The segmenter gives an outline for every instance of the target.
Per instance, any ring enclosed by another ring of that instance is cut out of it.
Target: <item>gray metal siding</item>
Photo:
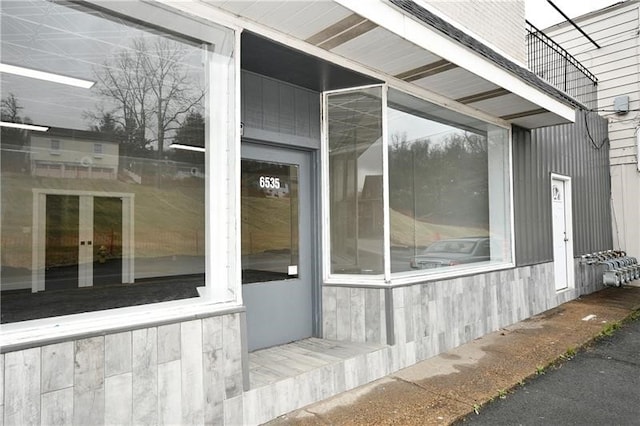
[[[243,70],[241,77],[241,119],[245,129],[256,129],[274,134],[289,135],[318,140],[320,139],[320,94],[316,92]]]
[[[513,154],[516,261],[518,266],[553,261],[550,174],[551,172],[572,177],[574,256],[612,248],[609,160],[608,143],[597,149],[608,136],[607,121],[593,113],[587,115],[585,127],[585,112],[577,111],[575,123],[530,130],[513,127]]]

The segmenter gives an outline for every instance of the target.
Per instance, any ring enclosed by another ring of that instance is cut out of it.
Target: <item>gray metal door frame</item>
[[[247,311],[246,327],[248,351],[284,343],[306,337],[319,336],[321,332],[320,303],[319,227],[319,200],[317,186],[317,153],[312,150],[297,149],[289,146],[276,145],[255,141],[242,140],[241,157],[245,159],[285,164],[297,164],[299,168],[299,265],[300,277],[286,280],[243,284],[243,298]],[[272,327],[267,320],[273,312],[269,309],[283,309],[292,318],[306,318],[307,323],[304,327],[300,327],[288,338],[283,338],[282,330]],[[286,301],[277,299],[287,295],[292,288],[297,285],[308,286],[308,293],[301,292],[300,296],[306,293],[308,300],[300,300],[301,307],[291,306]],[[292,310],[284,308],[288,305]]]

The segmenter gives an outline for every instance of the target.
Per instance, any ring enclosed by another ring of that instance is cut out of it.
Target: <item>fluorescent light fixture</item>
[[[193,145],[176,144],[174,143],[169,145],[169,148],[179,149],[192,151],[201,152],[205,152],[205,148],[204,147],[192,146]]]
[[[66,76],[17,66],[1,63],[0,64],[0,72],[3,72],[31,78],[43,80],[73,86],[88,89],[92,87],[96,82]]]
[[[5,127],[21,129],[37,131],[45,132],[49,130],[49,127],[45,126],[41,126],[29,124],[17,123],[0,121],[0,125],[1,127]]]

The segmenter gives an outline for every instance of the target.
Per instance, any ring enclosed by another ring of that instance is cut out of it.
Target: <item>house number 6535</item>
[[[264,176],[260,176],[259,180],[259,184],[260,188],[275,189],[279,189],[280,187],[280,178],[278,177]]]

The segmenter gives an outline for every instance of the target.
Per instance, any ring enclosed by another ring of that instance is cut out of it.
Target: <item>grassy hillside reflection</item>
[[[161,188],[107,179],[69,179],[3,174],[2,191],[2,267],[25,268],[32,268],[32,236],[33,188],[42,189],[85,191],[96,197],[104,196],[110,193],[125,193],[134,194],[135,256],[153,258],[167,256],[204,256],[204,185],[202,180],[194,179],[163,183]]]
[[[254,196],[243,196],[241,208],[242,214],[242,255],[258,253],[270,250],[291,250],[291,199],[287,197],[279,198],[270,198]]]

